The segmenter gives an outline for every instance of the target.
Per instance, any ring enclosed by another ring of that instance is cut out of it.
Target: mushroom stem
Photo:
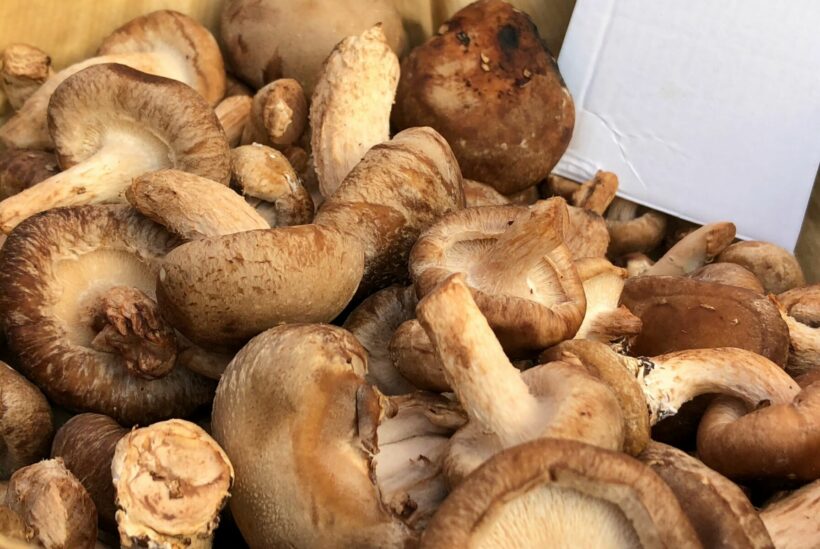
[[[496,433],[505,447],[521,443],[536,436],[539,422],[531,420],[539,413],[537,399],[532,395],[517,369],[511,364],[473,299],[462,274],[454,274],[421,301],[417,308],[418,318],[436,350],[444,369],[445,376],[467,412],[469,417],[490,432]]]
[[[727,222],[720,222],[705,225],[689,234],[672,247],[667,253],[652,266],[642,274],[646,275],[687,275],[709,262],[731,244],[736,232],[734,224]]]

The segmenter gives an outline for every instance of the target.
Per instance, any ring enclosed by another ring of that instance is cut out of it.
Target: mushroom
[[[606,254],[610,239],[605,220],[598,214],[593,211],[583,208],[568,206],[569,226],[565,232],[565,244],[570,251],[574,260],[592,257],[598,257],[603,258]]]
[[[725,262],[738,264],[749,270],[759,279],[767,293],[778,294],[806,285],[805,277],[802,270],[794,255],[778,246],[769,242],[747,241],[733,244],[724,250],[717,258],[717,262]]]
[[[142,72],[178,80],[192,87],[204,97],[210,105],[216,105],[225,94],[225,73],[221,54],[214,38],[207,29],[188,16],[173,11],[163,10],[153,12],[130,21],[103,40],[97,56],[72,65],[55,74],[39,87],[14,116],[0,128],[0,142],[8,147],[46,150],[59,145],[52,143],[47,113],[52,93],[69,77],[94,65],[112,63],[123,64]],[[93,107],[88,113],[83,112],[77,116],[85,117],[94,112]],[[101,82],[101,87],[110,86],[110,83]]]
[[[607,210],[605,216],[606,222],[610,237],[610,241],[607,253],[613,258],[636,252],[646,253],[656,248],[662,241],[667,229],[667,216],[662,213],[642,207],[638,204],[622,198],[615,198]]]
[[[813,371],[820,371],[820,285],[811,285],[787,291],[777,296],[774,300],[789,331],[789,354],[786,370],[794,377]]]
[[[361,298],[393,283],[402,282],[407,279],[407,261],[411,249],[421,233],[447,213],[464,207],[464,198],[459,167],[447,142],[431,128],[413,128],[399,133],[390,141],[377,145],[370,149],[333,195],[324,201],[317,212],[314,221],[317,225],[333,227],[341,231],[351,240],[360,243],[365,252],[365,271],[356,298]]]
[[[310,110],[311,132],[311,146],[321,193],[326,198],[332,195],[371,147],[390,139],[390,115],[400,74],[399,60],[386,41],[381,25],[377,25],[358,36],[347,37],[334,48],[325,62],[312,97]]]
[[[221,182],[228,183],[229,163],[227,140],[213,111],[201,97],[189,87],[179,82],[146,74],[122,65],[103,64],[93,66],[68,78],[54,93],[49,104],[49,126],[63,171],[0,203],[0,229],[6,234],[24,219],[36,213],[55,207],[119,201],[132,178],[157,169],[172,167]]]
[[[52,75],[51,60],[48,54],[33,46],[21,43],[15,43],[7,46],[2,55],[0,75],[2,79],[1,83],[9,102],[14,110],[18,110],[29,97]]]
[[[130,431],[116,443],[111,469],[117,507],[116,518],[122,547],[188,547],[192,549],[211,548],[213,533],[219,523],[219,514],[228,499],[234,479],[234,469],[225,452],[202,428],[188,421],[173,419]]]
[[[269,224],[242,197],[227,186],[203,177],[173,169],[166,169],[145,174],[135,178],[125,192],[128,202],[143,215],[164,226],[172,232],[186,240],[194,240],[202,238],[270,228]]]
[[[225,97],[238,96],[246,96],[252,98],[254,93],[247,85],[236,78],[229,71],[226,75],[226,86]]]
[[[576,268],[581,279],[586,300],[586,309],[583,321],[575,335],[574,339],[591,339],[607,343],[622,343],[625,338],[635,336],[640,333],[642,325],[640,318],[636,317],[623,305],[618,306],[628,271],[614,266],[604,258],[588,258],[576,261]]]
[[[621,261],[625,266],[627,270],[629,278],[640,276],[644,274],[654,263],[654,261],[643,253],[633,252],[622,257]]]
[[[515,357],[543,349],[575,334],[582,322],[586,305],[582,284],[563,239],[567,215],[566,204],[561,198],[540,202],[529,208],[517,206],[498,206],[466,209],[444,217],[419,238],[410,255],[410,268],[418,295],[422,297],[453,273],[464,273],[477,303],[505,350]]]
[[[176,350],[173,330],[158,314],[153,300],[155,281],[163,255],[175,244],[168,232],[124,206],[85,206],[52,210],[26,220],[13,231],[0,252],[0,315],[10,349],[18,357],[20,370],[54,402],[71,410],[101,412],[127,424],[187,414],[211,399],[212,383],[182,368],[173,367]]]
[[[466,207],[473,207],[499,205],[506,205],[510,204],[510,200],[504,195],[495,190],[492,186],[476,181],[464,178],[463,181],[463,187]]]
[[[38,183],[55,175],[59,170],[57,158],[53,153],[20,149],[9,149],[0,153],[0,201],[19,193]]]
[[[0,361],[0,479],[8,479],[13,472],[20,468],[31,464],[47,455],[49,445],[53,432],[52,413],[46,398],[36,387],[4,362]]]
[[[741,489],[723,476],[707,467],[700,461],[673,447],[652,441],[638,458],[652,469],[670,487],[698,535],[703,547],[732,549],[740,547],[774,549],[775,546],[757,512]]]
[[[738,347],[761,354],[781,366],[785,366],[788,354],[788,329],[775,305],[761,294],[743,288],[673,276],[643,276],[626,280],[620,302],[642,320],[643,329],[627,344],[631,355],[650,356],[678,350],[720,347]]]
[[[259,89],[252,100],[252,107],[249,123],[245,126],[242,138],[242,144],[258,143],[282,149],[292,145],[300,139],[307,125],[308,113],[308,107],[304,92],[299,82],[293,79],[278,79]]]
[[[535,185],[548,175],[568,146],[575,121],[574,105],[553,57],[546,48],[529,16],[502,0],[487,0],[473,3],[453,14],[428,41],[417,47],[403,60],[393,119],[396,127],[432,126],[451,144],[465,177],[488,183],[504,194],[511,194]]]
[[[817,519],[820,509],[820,479],[804,486],[785,497],[767,505],[760,511],[760,517],[765,525],[777,549],[802,549],[812,546],[817,546],[820,542],[820,523]]]
[[[392,348],[387,347],[392,343],[391,339],[399,326],[405,321],[413,317],[417,301],[413,287],[392,286],[377,292],[366,299],[352,311],[342,326],[355,336],[367,353],[367,366],[366,381],[377,388],[385,395],[396,395],[409,393],[415,390],[416,386],[405,378],[391,361]]]
[[[389,343],[389,354],[395,369],[415,386],[421,389],[436,392],[448,392],[452,390],[447,380],[441,363],[429,338],[418,320],[412,319],[404,322],[396,328]]]
[[[0,504],[0,547],[7,549],[39,549],[41,545],[30,543],[34,535],[32,529],[28,528],[20,515],[5,505]],[[4,487],[0,492],[0,503],[4,502],[6,489]]]
[[[469,422],[451,438],[445,467],[450,485],[456,485],[491,456],[506,448],[537,438],[551,437],[578,440],[613,450],[621,450],[624,440],[623,419],[617,399],[607,386],[582,370],[564,362],[555,362],[520,372],[510,363],[472,296],[463,274],[453,274],[421,300],[417,308],[418,319],[431,341],[442,364],[445,376],[468,415]]]
[[[599,170],[592,179],[582,184],[573,192],[571,201],[574,206],[591,211],[599,215],[603,215],[614,199],[619,184],[617,176],[613,173]]]
[[[236,482],[230,502],[232,514],[247,543],[253,547],[409,547],[447,492],[440,470],[449,435],[465,421],[456,404],[442,397],[420,394],[385,397],[365,382],[367,353],[348,331],[329,325],[290,324],[273,328],[255,338],[241,350],[220,380],[212,414],[214,436],[228,454],[236,470]]]
[[[39,462],[20,469],[12,475],[5,498],[5,505],[21,516],[25,525],[33,532],[33,539],[46,549],[94,549],[97,536],[97,513],[91,498],[80,482],[66,469],[60,457]]]
[[[524,205],[531,205],[538,201],[541,197],[536,184],[523,190],[513,193],[505,195],[508,200],[511,204]]]
[[[313,220],[314,205],[309,192],[305,189],[287,158],[280,151],[261,145],[256,144],[238,147],[231,151],[231,183],[272,227],[308,224]]]
[[[80,481],[92,499],[96,508],[101,529],[116,532],[114,485],[112,481],[111,464],[117,442],[129,431],[108,416],[90,413],[84,413],[72,417],[56,433],[51,449],[51,457],[62,459],[66,468]]]
[[[691,273],[690,277],[697,280],[722,284],[743,288],[753,291],[759,294],[764,294],[765,292],[761,283],[753,273],[745,268],[739,265],[731,263],[712,263],[704,266]]]
[[[539,186],[541,195],[547,198],[552,197],[561,197],[570,202],[575,192],[579,189],[581,184],[573,180],[551,173]],[[616,198],[613,200],[617,201],[622,199]]]
[[[696,533],[670,488],[646,466],[626,455],[574,441],[545,438],[517,446],[496,455],[455,489],[439,509],[422,537],[421,549],[439,549],[531,547],[701,547]]]
[[[728,222],[721,222],[705,225],[689,234],[677,243],[649,268],[642,274],[646,276],[671,275],[688,275],[705,264],[710,262],[730,244],[735,236],[735,225]]]
[[[242,135],[250,119],[253,100],[251,97],[244,95],[233,95],[225,97],[215,108],[215,113],[226,135],[227,140],[230,147],[236,147],[240,143]]]

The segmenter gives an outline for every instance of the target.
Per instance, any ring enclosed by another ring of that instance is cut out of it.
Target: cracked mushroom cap
[[[790,341],[788,362],[785,369],[794,377],[810,372],[816,371],[820,372],[820,284],[793,289],[778,295],[775,301],[788,328]]]
[[[783,498],[768,504],[761,510],[760,516],[772,538],[777,549],[802,549],[820,544],[820,521],[816,520],[820,512],[820,479],[806,485]]]
[[[536,184],[548,175],[568,146],[575,121],[574,105],[553,57],[543,43],[533,22],[527,14],[500,0],[484,0],[471,4],[454,14],[428,41],[414,49],[403,61],[393,118],[398,127],[431,126],[441,133],[451,145],[466,177],[491,184],[502,194],[511,194]]]
[[[637,459],[650,467],[671,488],[698,535],[704,547],[731,549],[741,547],[771,549],[775,547],[757,511],[739,487],[695,458],[671,446],[652,441]]]
[[[210,400],[213,388],[211,382],[175,365],[176,345],[173,329],[160,318],[153,299],[156,277],[163,257],[174,244],[172,237],[157,225],[124,206],[85,206],[52,210],[28,219],[13,231],[0,252],[0,312],[9,347],[18,358],[19,369],[54,402],[71,410],[102,412],[128,425],[173,416],[184,416]]]
[[[574,335],[582,323],[586,305],[582,283],[563,239],[567,216],[566,203],[559,198],[542,201],[531,207],[505,206],[470,208],[445,216],[419,238],[410,255],[410,269],[419,296],[425,296],[453,273],[464,273],[475,300],[507,352],[514,355],[540,350]]]
[[[754,274],[761,282],[766,292],[776,294],[805,285],[805,278],[802,270],[794,255],[782,248],[769,242],[751,241],[734,243],[725,249],[717,258],[718,262],[734,263],[743,266]]]
[[[241,350],[221,379],[213,409],[213,432],[236,468],[236,482],[230,502],[231,512],[246,541],[253,547],[410,547],[447,490],[439,468],[449,435],[465,421],[452,402],[430,395],[382,396],[365,382],[367,353],[348,331],[329,325],[292,324],[276,327],[255,338]]]
[[[440,549],[530,547],[702,547],[696,533],[669,487],[645,465],[627,455],[568,440],[540,439],[507,450],[495,456],[455,489],[439,509],[422,537],[421,549]]]
[[[775,305],[763,295],[747,289],[677,276],[641,276],[627,279],[623,291],[621,301],[633,314],[642,320],[643,329],[629,344],[629,353],[636,356],[652,356],[679,350],[722,347],[733,347],[746,349],[766,357],[781,366],[785,366],[788,353],[788,330]]]

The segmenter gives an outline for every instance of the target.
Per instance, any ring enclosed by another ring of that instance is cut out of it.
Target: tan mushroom
[[[760,294],[766,293],[761,283],[752,272],[739,265],[731,263],[712,263],[704,266],[691,273],[691,278],[702,281],[711,282],[744,288]]]
[[[304,92],[299,82],[293,79],[277,79],[258,90],[253,99],[249,122],[245,127],[241,140],[243,144],[257,143],[274,147],[278,149],[284,149],[296,143],[301,137],[307,125],[308,119],[308,107]]]
[[[595,257],[603,258],[606,254],[610,239],[605,220],[600,215],[590,210],[569,205],[569,225],[565,232],[565,244],[570,251],[574,260]]]
[[[389,344],[389,354],[395,369],[415,386],[421,389],[437,392],[448,392],[452,390],[445,376],[442,365],[429,338],[418,320],[410,319],[398,326],[393,334]]]
[[[226,371],[217,390],[212,416],[214,434],[236,467],[236,482],[230,502],[231,512],[247,543],[253,547],[410,547],[447,492],[440,468],[449,435],[465,421],[455,404],[441,397],[421,394],[385,397],[365,382],[367,353],[350,333],[335,326],[292,324],[276,327],[255,338],[242,349]]]
[[[510,204],[509,198],[495,190],[493,187],[487,184],[464,178],[463,185],[466,207],[473,207],[499,205],[505,205]]]
[[[767,293],[779,294],[791,289],[805,285],[805,278],[801,268],[794,255],[773,243],[753,241],[735,243],[724,250],[717,258],[718,262],[736,263],[750,270],[761,282]]]
[[[39,389],[6,364],[0,360],[0,479],[8,479],[13,472],[46,456],[48,452],[48,446],[53,433],[53,423],[51,409],[46,399]]]
[[[235,147],[239,145],[244,131],[251,117],[251,112],[253,101],[251,97],[243,95],[231,95],[222,100],[215,108],[215,113],[226,135],[226,138],[230,147]]]
[[[54,207],[124,201],[123,195],[132,178],[154,170],[170,167],[226,183],[229,177],[229,162],[227,141],[213,111],[201,96],[180,82],[145,74],[122,65],[104,64],[93,66],[68,78],[54,93],[49,104],[49,129],[55,143],[60,164],[64,171],[0,203],[0,230],[7,233],[25,218]]]
[[[195,240],[201,238],[269,228],[269,224],[238,194],[225,185],[203,177],[177,170],[168,169],[148,173],[135,178],[125,192],[128,202],[142,214],[165,227],[185,240]]]
[[[194,88],[211,105],[216,105],[225,94],[225,76],[222,58],[216,41],[207,29],[189,17],[177,12],[164,10],[150,13],[130,21],[103,40],[97,56],[72,65],[56,73],[43,84],[8,122],[0,128],[0,142],[9,147],[47,150],[56,145],[49,136],[47,112],[51,96],[58,86],[71,76],[94,65],[110,63],[124,64],[140,71],[177,80]]]
[[[219,523],[219,513],[227,501],[234,478],[233,466],[224,451],[202,428],[188,421],[173,419],[130,431],[117,442],[111,465],[112,480],[116,495],[116,518],[122,547],[188,547],[192,549],[206,549],[212,546],[213,533]]]
[[[789,334],[789,356],[786,370],[794,377],[813,371],[820,371],[820,284],[793,289],[778,295],[775,301],[788,328]]]
[[[333,227],[343,232],[349,239],[360,243],[365,252],[365,273],[356,296],[363,297],[393,283],[405,281],[407,277],[407,260],[411,249],[421,233],[447,213],[464,207],[464,198],[459,167],[448,144],[440,135],[430,128],[414,128],[398,133],[391,141],[377,145],[369,150],[333,195],[323,202],[315,216],[315,224]]]
[[[599,170],[592,179],[582,184],[572,194],[571,202],[574,206],[591,211],[599,215],[603,215],[614,199],[619,185],[617,176],[613,173]]]
[[[515,357],[544,348],[573,336],[581,325],[586,305],[582,284],[563,239],[567,216],[566,203],[559,198],[540,202],[533,207],[499,206],[466,209],[446,216],[422,235],[414,247],[410,257],[410,269],[419,296],[424,296],[452,273],[463,272],[478,304],[506,351]]]
[[[517,192],[504,195],[511,204],[523,205],[528,206],[533,204],[541,198],[537,185],[534,185]]]
[[[545,197],[561,197],[570,202],[575,192],[579,189],[581,184],[573,180],[551,173],[539,186],[541,195]],[[615,198],[616,201],[621,199]]]
[[[0,311],[9,347],[18,358],[18,367],[54,402],[71,410],[101,412],[127,424],[187,414],[211,399],[212,383],[175,365],[176,344],[173,330],[159,315],[153,300],[156,278],[162,258],[174,244],[172,237],[158,226],[124,206],[85,206],[52,210],[26,220],[11,233],[0,254]]]
[[[29,97],[53,74],[50,57],[45,52],[31,45],[21,43],[9,44],[4,51],[0,60],[0,72],[1,84],[11,106],[14,110],[18,110]]]
[[[609,256],[615,258],[634,252],[646,253],[656,248],[662,241],[667,229],[667,216],[660,212],[643,208],[638,204],[622,198],[616,198],[606,212],[605,218],[610,237],[608,252]]]
[[[551,437],[578,440],[613,450],[621,450],[624,440],[623,419],[617,399],[607,386],[580,369],[564,362],[555,362],[520,372],[511,364],[472,297],[463,273],[451,276],[419,302],[417,313],[420,322],[431,341],[442,364],[445,376],[468,415],[470,421],[451,438],[445,466],[449,483],[456,485],[491,456],[506,448],[537,438]]]
[[[91,498],[80,482],[66,469],[61,458],[39,462],[19,470],[12,476],[5,498],[5,505],[22,517],[24,523],[33,532],[33,539],[46,549],[94,549],[97,536],[97,513]]]
[[[4,485],[0,491],[0,547],[7,549],[40,549],[41,545],[29,542],[34,538],[33,530],[29,527],[27,527],[22,517],[16,512],[7,506],[2,504],[5,500],[6,487]]]
[[[57,158],[54,154],[48,152],[19,149],[10,149],[0,152],[0,200],[4,200],[38,183],[55,175],[59,170]]]
[[[705,225],[689,234],[677,243],[669,250],[653,265],[642,274],[646,276],[671,275],[688,275],[705,264],[710,262],[729,246],[735,237],[735,225],[728,222],[719,222]]]
[[[541,439],[509,449],[495,456],[454,490],[440,508],[422,537],[421,549],[463,549],[477,546],[488,549],[516,547],[652,547],[701,548],[696,532],[669,487],[647,467],[629,456],[570,440]]]
[[[616,267],[603,258],[589,258],[576,261],[576,268],[582,281],[586,302],[586,309],[583,321],[575,335],[574,339],[591,339],[607,343],[616,343],[620,345],[628,337],[635,336],[640,333],[642,325],[641,319],[635,316],[623,305],[619,304],[627,274],[626,270]]]
[[[225,97],[238,96],[246,96],[252,98],[254,93],[247,85],[239,80],[229,71],[226,75],[226,86]]]
[[[621,258],[621,262],[627,270],[629,278],[640,276],[644,274],[654,263],[654,261],[643,253],[635,252],[633,253],[627,254]]]
[[[820,521],[816,520],[820,512],[820,480],[806,485],[783,498],[768,504],[761,510],[760,517],[764,523],[777,549],[802,549],[820,544]]]

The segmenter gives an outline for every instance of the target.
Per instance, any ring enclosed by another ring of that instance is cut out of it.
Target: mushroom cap
[[[389,343],[389,351],[392,362],[397,370],[416,387],[424,390],[436,392],[448,392],[452,390],[447,380],[441,363],[430,340],[418,320],[413,319],[402,323],[395,331]]]
[[[642,320],[642,332],[629,343],[629,352],[635,356],[653,356],[678,350],[723,347],[735,347],[761,354],[781,366],[785,366],[788,353],[788,330],[777,309],[767,298],[751,290],[676,276],[642,276],[627,279],[623,291],[621,301],[635,315]]]
[[[779,295],[775,300],[788,327],[790,340],[788,361],[786,368],[790,375],[795,376],[810,372],[820,372],[820,285],[812,285],[790,290]]]
[[[299,140],[307,127],[308,119],[308,109],[307,100],[300,83],[294,79],[282,78],[273,81],[258,90],[253,99],[249,122],[243,133],[242,142],[247,143],[259,142],[266,145],[270,145],[283,149],[293,144]]]
[[[726,262],[739,264],[749,270],[759,279],[767,293],[779,294],[788,290],[805,285],[805,278],[802,270],[794,255],[782,248],[770,242],[746,241],[733,244],[726,248],[717,258],[717,262]]]
[[[142,214],[165,227],[175,234],[187,240],[269,228],[269,224],[239,195],[226,186],[206,178],[177,170],[168,169],[148,173],[135,178],[126,192],[126,197],[130,204]]]
[[[0,360],[0,479],[7,479],[17,469],[35,462],[47,455],[49,442],[53,433],[53,425],[51,409],[46,399],[37,387],[5,363]]]
[[[583,321],[575,335],[574,339],[592,339],[608,343],[620,341],[625,337],[639,334],[642,328],[640,319],[631,314],[627,308],[619,304],[627,274],[626,270],[615,266],[602,257],[592,257],[576,261],[576,267],[582,282],[587,305]]]
[[[465,177],[488,183],[504,194],[510,194],[534,185],[548,175],[568,146],[575,121],[574,105],[553,57],[539,36],[536,27],[528,15],[502,0],[484,0],[471,4],[457,12],[425,43],[415,48],[403,62],[393,117],[397,127],[431,126],[441,133],[452,146]]]
[[[173,53],[184,69],[183,73],[190,75],[185,81],[205,98],[213,107],[225,96],[226,82],[224,62],[218,45],[213,35],[203,26],[190,17],[178,12],[169,10],[158,10],[133,19],[117,29],[103,40],[97,52],[100,56],[107,55],[149,52]]]
[[[765,292],[762,284],[752,272],[738,264],[730,263],[712,263],[704,266],[693,272],[690,277],[696,280],[711,282],[743,288],[754,291],[760,294],[764,294]]]
[[[569,226],[565,232],[565,244],[570,251],[574,260],[592,257],[599,257],[603,258],[606,254],[610,239],[606,223],[600,215],[590,210],[569,205]]]
[[[648,468],[629,456],[570,440],[540,439],[507,450],[493,457],[454,490],[436,513],[422,537],[421,549],[490,547],[701,547],[697,535],[669,487]]]
[[[100,64],[84,69],[63,82],[54,92],[49,103],[48,118],[49,127],[61,168],[67,169],[90,158],[113,139],[128,140],[135,147],[145,148],[147,157],[155,156],[161,167],[171,167],[227,184],[230,176],[229,151],[225,135],[214,112],[203,98],[188,86],[177,81],[147,74],[120,64]]]
[[[656,248],[663,240],[667,227],[667,216],[663,213],[641,207],[637,204],[622,198],[616,198],[607,210],[605,217],[610,239],[607,253],[612,257],[618,257],[630,253],[646,253]]]
[[[28,97],[52,74],[51,59],[48,54],[34,46],[22,43],[14,43],[8,45],[3,51],[0,60],[0,87],[5,93],[11,106],[15,110],[19,109]]]
[[[603,215],[615,198],[619,183],[617,176],[611,172],[606,172],[602,170],[598,170],[592,179],[585,182],[577,189],[573,192],[571,200],[573,205],[593,212],[599,215]]]
[[[820,521],[816,520],[820,512],[820,479],[804,486],[792,492],[785,497],[767,505],[760,511],[760,516],[766,527],[777,549],[800,549],[817,544],[820,540]]]
[[[174,367],[166,377],[150,380],[130,374],[122,356],[95,350],[91,345],[96,334],[87,318],[87,308],[112,288],[123,286],[139,290],[150,298],[154,295],[155,281],[162,258],[174,243],[172,237],[159,226],[124,206],[84,206],[51,210],[27,219],[13,231],[0,252],[0,313],[9,346],[18,358],[20,370],[55,403],[75,411],[93,411],[106,414],[125,424],[153,421],[165,417],[186,415],[211,399],[213,383],[182,368]]]
[[[492,206],[495,205],[507,205],[511,202],[509,198],[497,191],[490,185],[469,179],[463,178],[463,185],[466,207]]]
[[[232,148],[238,146],[241,140],[242,135],[251,117],[251,112],[253,104],[253,100],[250,96],[244,95],[231,95],[224,98],[214,109],[216,115],[225,133],[230,147]]]
[[[414,391],[416,387],[397,370],[392,361],[390,343],[395,331],[404,322],[414,317],[417,300],[413,286],[392,286],[377,292],[366,299],[349,314],[342,327],[352,333],[367,352],[367,370],[366,379],[368,383],[376,387],[385,395],[397,395]]]
[[[230,65],[237,75],[257,89],[280,77],[294,78],[300,82],[309,96],[312,92],[323,63],[337,43],[346,37],[358,34],[381,22],[390,45],[398,55],[405,49],[406,38],[400,16],[392,2],[384,0],[362,3],[327,0],[232,0],[223,7],[221,22],[221,36]]]
[[[695,458],[671,446],[652,441],[638,458],[664,480],[674,493],[698,535],[704,547],[729,549],[740,547],[775,549],[772,541],[756,510],[739,487]]]
[[[716,222],[702,226],[688,234],[673,246],[646,271],[644,275],[688,275],[704,265],[710,262],[728,246],[735,239],[736,227],[732,222]]]
[[[176,248],[165,256],[157,285],[157,299],[163,314],[177,329],[194,342],[208,348],[234,347],[243,345],[252,337],[277,324],[295,322],[328,322],[334,319],[350,301],[362,277],[363,259],[361,248],[344,234],[332,228],[315,225],[304,225],[246,232],[192,241]]]
[[[412,536],[407,526],[383,504],[374,482],[356,423],[357,419],[357,394],[365,388],[366,352],[351,334],[340,328],[327,325],[288,324],[271,329],[251,340],[229,365],[219,384],[213,410],[213,434],[230,458],[236,470],[236,481],[230,502],[232,514],[246,541],[253,547],[403,547]]]
[[[21,149],[8,149],[0,153],[0,200],[3,200],[20,192],[56,174],[59,170],[56,156],[50,152]]]
[[[424,296],[453,273],[464,272],[474,298],[505,350],[513,355],[544,348],[573,336],[581,325],[586,307],[582,284],[563,239],[563,228],[567,219],[565,203],[560,199],[550,199],[530,208],[518,206],[489,206],[462,210],[445,216],[418,238],[410,256],[410,268],[418,295]],[[527,229],[527,223],[539,223],[538,229]],[[517,231],[505,237],[505,233],[510,230]],[[512,251],[518,249],[517,256],[513,258]]]

